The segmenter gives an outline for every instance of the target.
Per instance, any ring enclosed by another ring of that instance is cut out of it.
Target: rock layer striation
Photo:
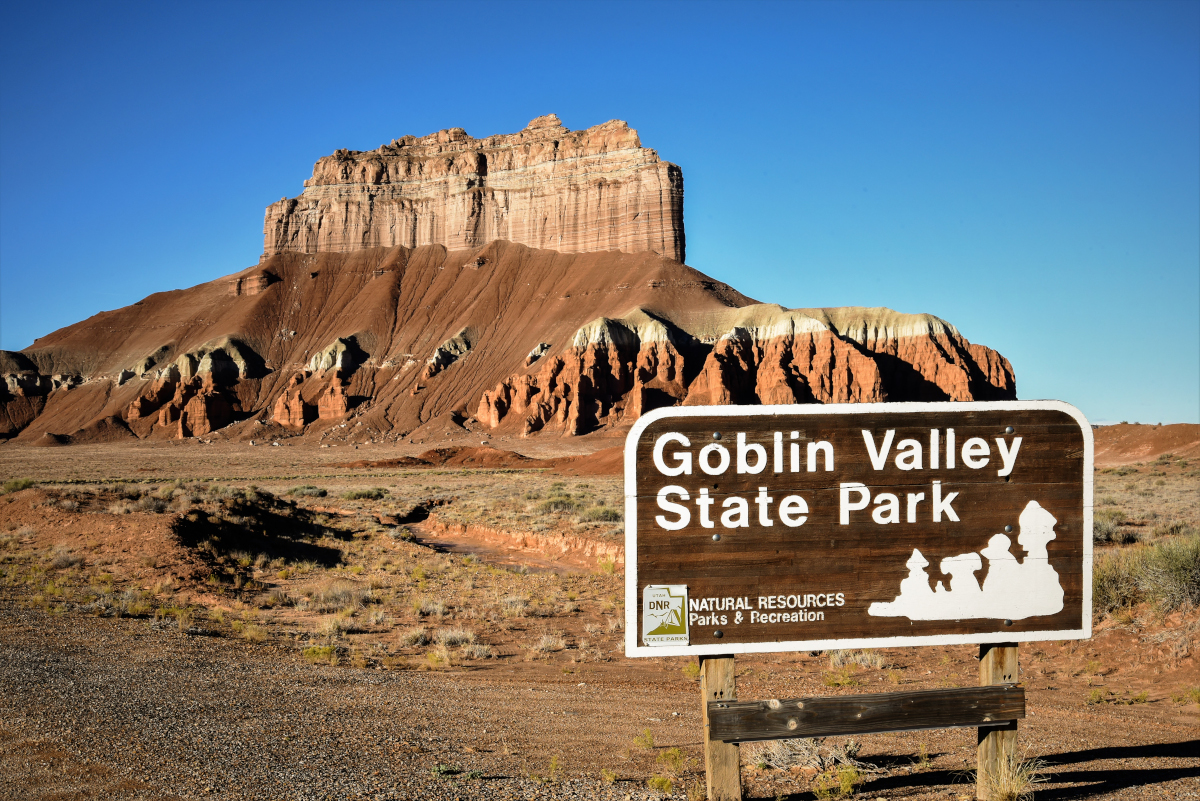
[[[318,161],[300,196],[269,205],[264,220],[264,252],[349,252],[365,248],[440,244],[453,251],[478,247],[497,239],[563,252],[653,252],[682,262],[685,257],[682,172],[676,165],[661,161],[654,150],[642,147],[637,132],[619,119],[576,132],[566,129],[555,114],[537,118],[519,133],[474,139],[459,127],[420,137],[406,136],[368,152],[340,150]],[[263,290],[271,278],[258,275],[235,285],[234,292]]]

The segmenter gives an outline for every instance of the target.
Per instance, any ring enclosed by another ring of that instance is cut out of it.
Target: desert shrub
[[[424,617],[436,617],[440,618],[446,614],[448,610],[446,604],[440,600],[425,598],[418,598],[413,601],[412,607],[415,614]]]
[[[288,495],[306,497],[327,497],[327,490],[311,485],[302,485],[293,488],[288,491]]]
[[[1095,515],[1093,522],[1093,541],[1097,543],[1102,543],[1113,542],[1116,538],[1120,530],[1119,524],[1112,519]]]
[[[408,646],[421,646],[429,644],[430,639],[424,628],[420,627],[412,627],[400,633],[400,640],[403,645]]]
[[[1178,537],[1162,541],[1152,546],[1149,557],[1139,581],[1139,585],[1146,597],[1153,602],[1160,612],[1166,613],[1178,608],[1190,608],[1200,604],[1200,532],[1193,528],[1190,536]]]
[[[80,505],[78,501],[71,499],[63,499],[58,502],[57,506],[64,511],[73,512],[78,511]]]
[[[26,478],[15,478],[7,481],[0,485],[0,494],[6,494],[26,489],[36,485],[33,480]]]
[[[858,685],[859,681],[854,677],[854,673],[857,668],[857,664],[849,664],[825,674],[822,679],[823,684],[828,687],[853,687]]]
[[[686,770],[689,760],[679,747],[672,747],[664,750],[659,754],[656,760],[663,767],[666,774],[673,777],[677,777]]]
[[[59,570],[81,566],[85,560],[81,557],[72,553],[68,549],[60,548],[54,552],[50,561],[50,567]]]
[[[168,507],[168,502],[161,498],[148,495],[138,499],[134,507],[138,511],[157,513],[165,512]]]
[[[481,643],[472,643],[463,646],[460,652],[463,658],[468,659],[486,659],[492,657],[491,649],[488,645]]]
[[[341,580],[332,580],[307,589],[303,592],[307,597],[306,607],[314,611],[323,613],[332,612],[347,608],[357,608],[362,606],[370,600],[371,595],[370,590],[362,587],[352,582]]]
[[[530,645],[530,650],[540,653],[548,653],[565,649],[566,645],[565,638],[560,634],[554,633],[548,633],[541,636]]]
[[[887,666],[886,662],[880,653],[872,650],[834,650],[829,653],[831,667],[837,668],[852,665],[875,669],[881,669]]]
[[[1151,533],[1151,537],[1155,539],[1165,537],[1176,536],[1186,532],[1190,528],[1188,524],[1180,521],[1175,521],[1167,523],[1162,523],[1154,526]]]
[[[239,637],[249,642],[262,642],[266,640],[268,635],[265,629],[256,624],[245,624],[238,633]]]
[[[278,587],[273,589],[259,599],[259,606],[266,608],[293,606],[296,604],[296,599],[283,589]]]
[[[337,658],[337,654],[336,649],[332,646],[318,646],[304,649],[301,656],[307,661],[314,664],[321,663],[336,664]]]
[[[1163,540],[1148,546],[1111,551],[1096,556],[1093,567],[1093,600],[1097,610],[1106,613],[1117,609],[1130,607],[1144,601],[1153,604],[1159,612],[1166,613],[1177,608],[1189,608],[1200,604],[1200,532],[1189,526],[1187,534]]]
[[[123,482],[117,482],[111,486],[110,491],[115,497],[127,500],[135,501],[142,496],[142,489]]]
[[[588,509],[579,514],[579,518],[581,522],[620,522],[624,519],[622,512],[616,508],[600,505]]]
[[[390,493],[386,488],[377,488],[354,490],[350,490],[342,495],[343,500],[380,500]]]
[[[433,638],[436,643],[448,647],[454,647],[466,644],[474,643],[476,639],[476,635],[472,632],[459,627],[453,628],[444,628],[436,631]]]
[[[994,770],[983,774],[981,784],[987,797],[996,801],[1025,801],[1034,797],[1034,789],[1037,784],[1046,781],[1044,775],[1047,765],[1040,760],[1023,758],[1014,753],[1001,757]]]
[[[539,503],[535,508],[538,513],[569,512],[576,510],[576,502],[568,496],[556,496]]]
[[[511,616],[523,616],[527,613],[529,605],[528,599],[521,596],[512,595],[502,598],[500,603],[504,614]]]
[[[670,777],[655,775],[647,779],[647,788],[666,794],[671,794],[674,790],[674,785],[673,781]]]

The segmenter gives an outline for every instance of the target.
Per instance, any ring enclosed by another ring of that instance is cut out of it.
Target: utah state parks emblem
[[[647,585],[643,591],[642,625],[643,643],[648,646],[689,645],[689,638],[687,607],[687,585]]]

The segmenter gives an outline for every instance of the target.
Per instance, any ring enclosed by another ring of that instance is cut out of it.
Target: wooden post
[[[736,701],[735,660],[734,656],[700,656],[701,674],[702,712],[704,727],[704,745],[707,795],[708,801],[741,801],[742,795],[740,776],[740,750],[737,744],[714,740],[710,736],[710,725],[708,711],[708,701]]]
[[[976,797],[981,801],[989,801],[990,797],[986,791],[987,777],[1006,767],[1003,763],[1015,757],[1017,742],[1017,724],[1015,720],[1003,726],[982,726],[978,728],[977,777]],[[1018,683],[1018,646],[1012,643],[980,645],[980,685]]]

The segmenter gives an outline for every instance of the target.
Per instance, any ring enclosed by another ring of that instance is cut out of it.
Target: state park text
[[[879,473],[897,471],[915,476],[917,471],[993,471],[1001,479],[1012,474],[1020,452],[1022,436],[957,437],[954,428],[931,428],[925,437],[896,439],[896,428],[877,432],[861,428],[861,449],[839,455],[831,442],[822,440],[802,441],[801,431],[774,431],[770,444],[748,441],[746,432],[737,432],[730,447],[717,440],[700,446],[683,433],[669,432],[657,436],[652,452],[652,464],[663,477],[699,475],[717,477],[732,471],[740,476],[833,472],[840,459],[860,460]],[[812,498],[800,493],[774,496],[769,486],[758,486],[754,494],[729,496],[718,502],[704,486],[693,493],[678,484],[665,484],[656,491],[657,507],[664,513],[654,516],[656,525],[671,532],[689,527],[695,517],[701,528],[730,530],[750,527],[752,518],[761,527],[781,526],[795,528],[804,525],[814,510]],[[837,518],[840,526],[867,520],[880,525],[914,523],[924,520],[958,522],[960,518],[953,504],[961,493],[943,490],[942,480],[931,479],[927,491],[875,492],[862,482],[838,482]]]

